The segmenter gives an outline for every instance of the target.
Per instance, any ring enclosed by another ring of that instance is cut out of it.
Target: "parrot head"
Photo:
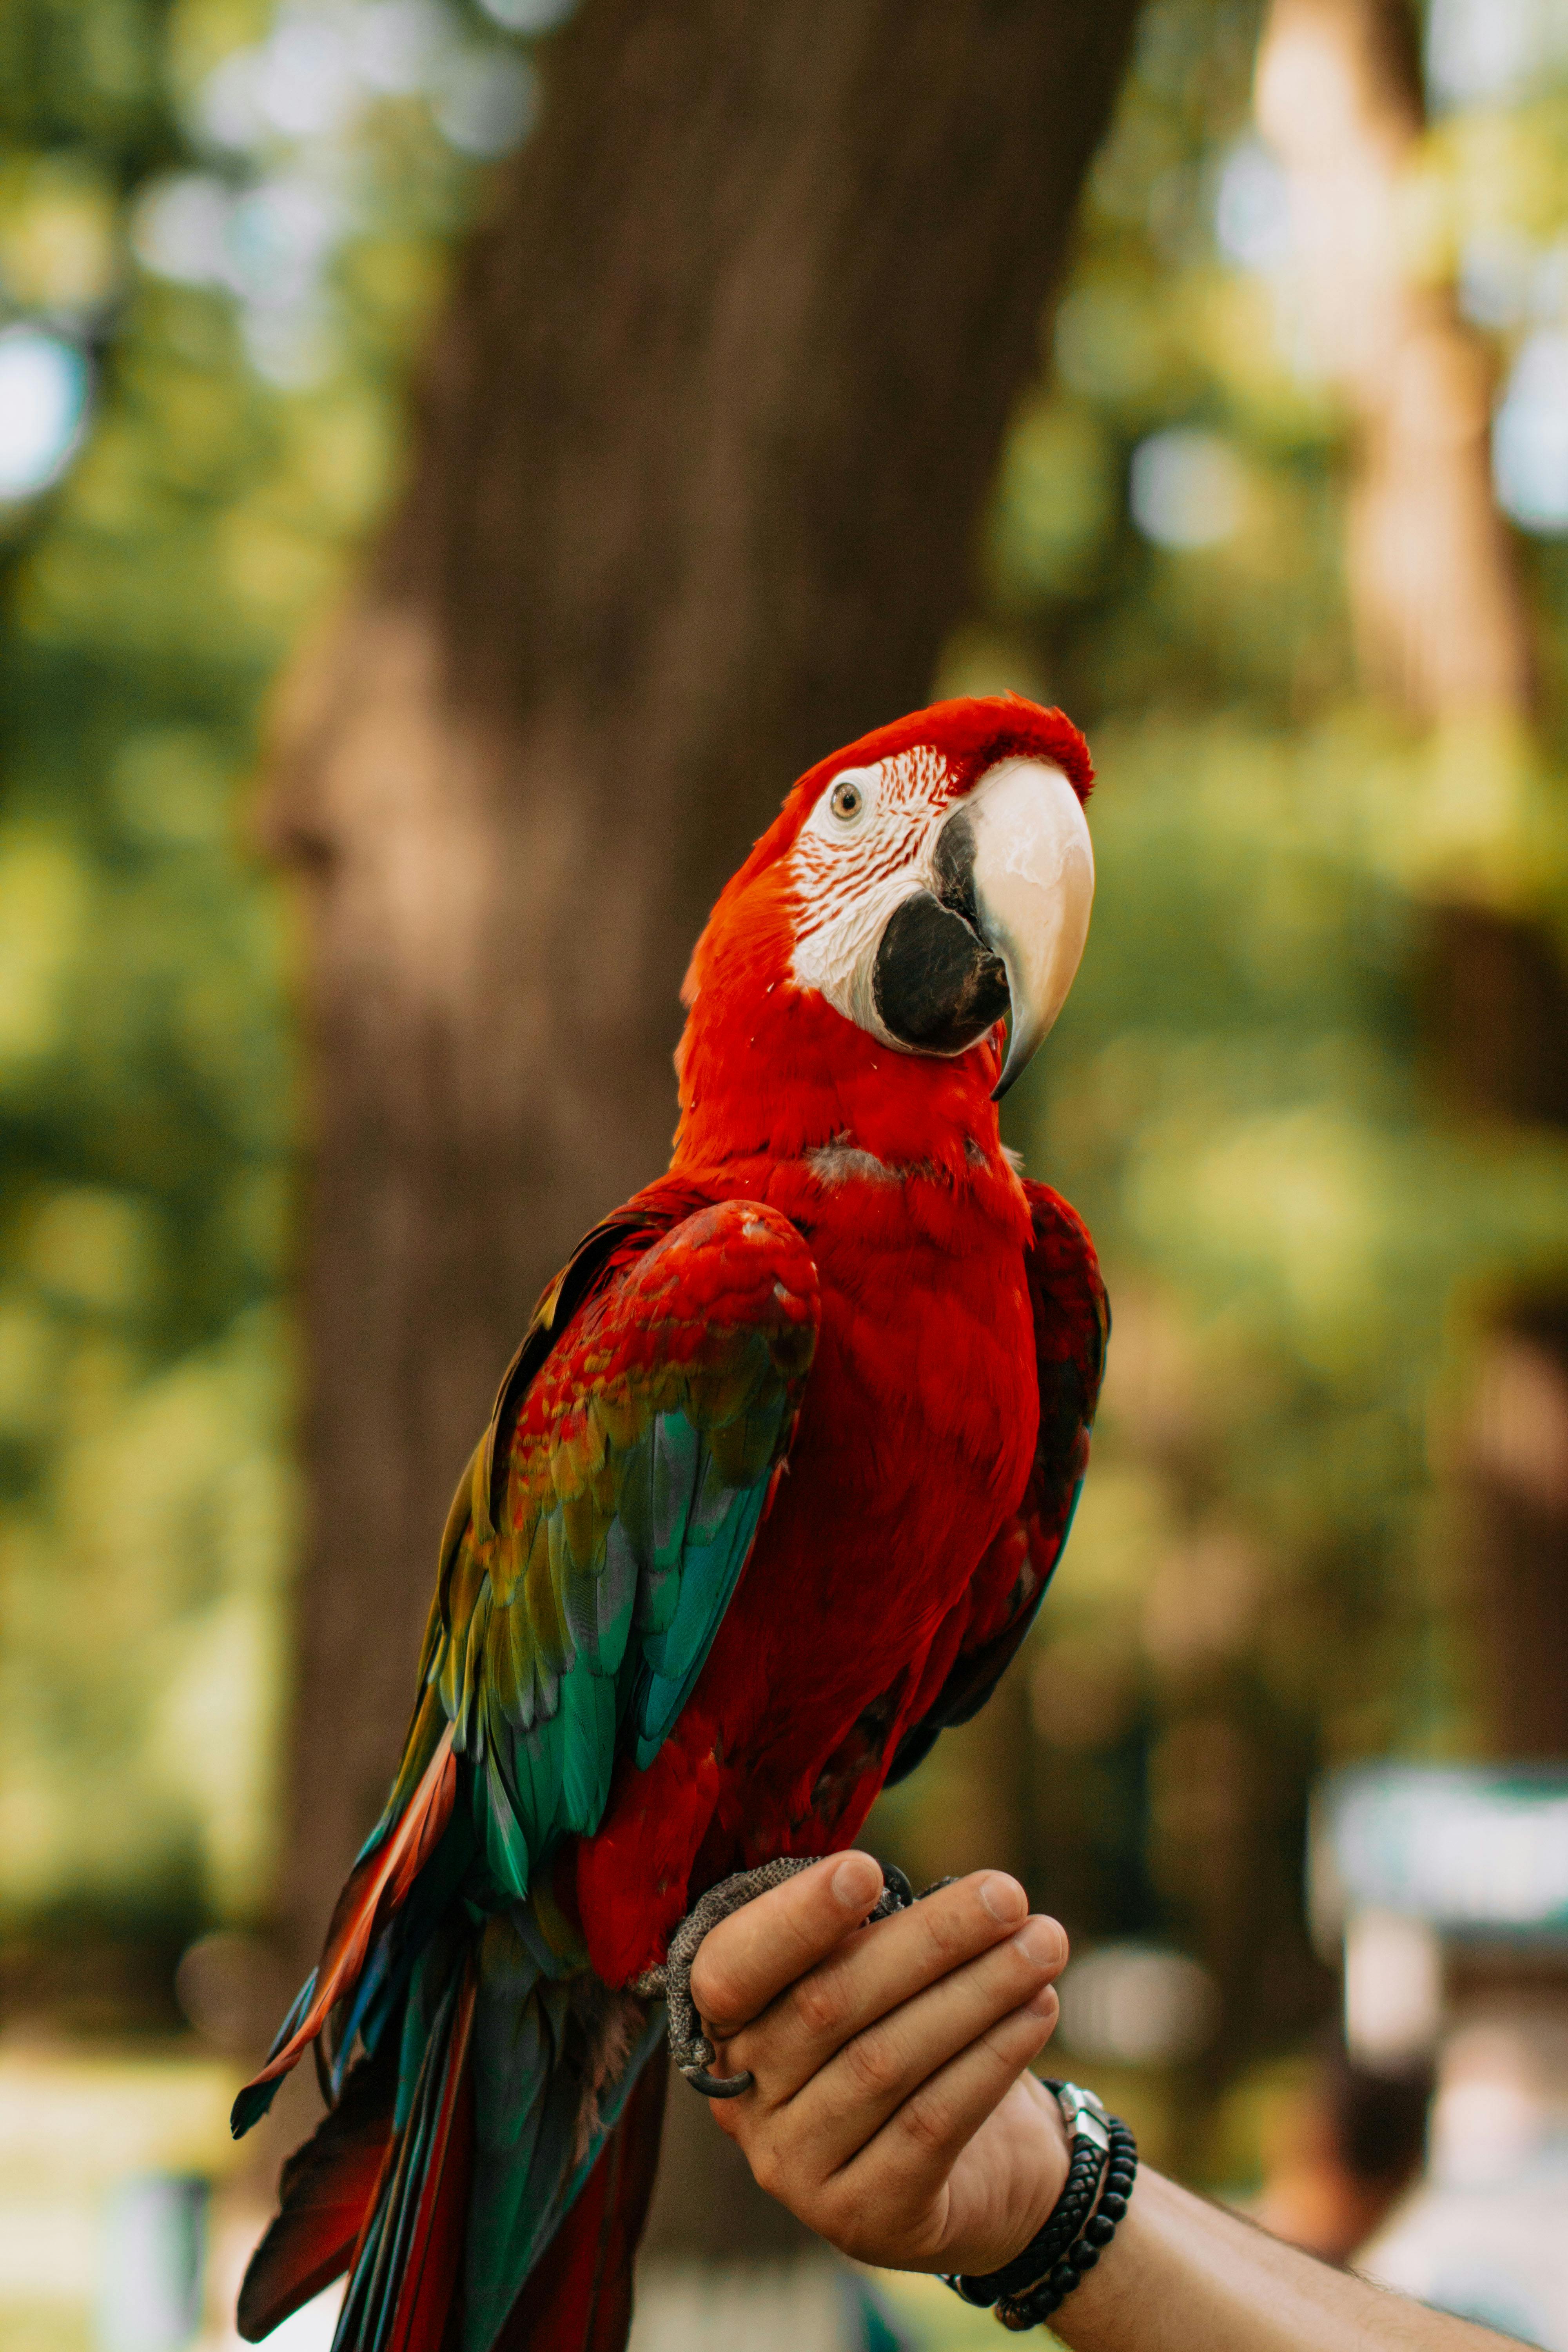
[[[994,1101],[1012,1086],[1055,1021],[1073,981],[1086,939],[1093,891],[1093,856],[1083,806],[1093,776],[1087,743],[1067,717],[1011,694],[941,702],[868,735],[810,769],[720,898],[694,954],[683,994],[689,1016],[679,1059],[684,1125],[706,1091],[742,1081],[741,1062],[763,1055],[781,1084],[815,1078],[842,1087],[858,1073],[897,1070],[889,1056],[908,1057],[910,1084],[960,1071]]]

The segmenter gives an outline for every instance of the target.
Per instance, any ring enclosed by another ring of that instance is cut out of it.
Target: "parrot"
[[[1088,744],[1065,714],[1007,693],[943,700],[871,732],[809,769],[715,903],[683,984],[677,1129],[668,1171],[595,1226],[542,1294],[448,1512],[406,1737],[384,1810],[347,1877],[313,1969],[231,2118],[237,2137],[264,2114],[284,2075],[312,2045],[327,2112],[280,2174],[278,2211],[252,2257],[238,2299],[239,2334],[255,2343],[346,2271],[335,2352],[621,2352],[673,2054],[698,2090],[729,2096],[750,2079],[715,2077],[687,1981],[696,1940],[722,1909],[855,1839],[875,1798],[982,1706],[1029,1630],[1072,1524],[1103,1370],[1110,1317],[1092,1243],[1078,1214],[1001,1143],[998,1104],[1052,1026],[1079,969],[1094,892]]]

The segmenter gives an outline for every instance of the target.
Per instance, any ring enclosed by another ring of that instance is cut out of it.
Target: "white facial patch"
[[[792,974],[798,986],[816,990],[852,1023],[900,1051],[910,1050],[888,1034],[875,1010],[873,979],[878,942],[894,907],[929,883],[931,846],[952,808],[950,774],[944,758],[931,746],[920,746],[872,766],[840,771],[815,805],[791,853],[798,918]]]
[[[1072,982],[1087,931],[1093,890],[1092,850],[1081,803],[1063,771],[1055,762],[1013,754],[992,765],[962,799],[954,799],[947,761],[926,744],[874,765],[841,770],[815,804],[790,854],[797,939],[791,969],[797,986],[815,990],[854,1024],[901,1053],[923,1051],[888,1032],[876,1008],[875,985],[879,946],[895,908],[924,889],[940,898],[943,886],[934,868],[937,840],[948,820],[962,810],[969,817],[974,908],[981,936],[1005,966],[1013,1026],[1002,1086],[1009,1085],[1051,1025]]]

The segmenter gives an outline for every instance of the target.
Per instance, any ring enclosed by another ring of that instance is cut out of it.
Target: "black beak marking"
[[[942,905],[957,914],[978,935],[980,924],[973,876],[976,849],[973,823],[967,812],[960,810],[946,822],[938,836],[932,859],[936,884],[935,895]]]
[[[938,837],[933,861],[937,895],[923,889],[900,903],[889,919],[879,946],[873,975],[873,994],[878,1014],[890,1035],[916,1050],[952,1055],[973,1044],[1010,1011],[1010,998],[1005,966],[980,938],[973,881],[974,835],[968,815],[961,811],[949,819]]]

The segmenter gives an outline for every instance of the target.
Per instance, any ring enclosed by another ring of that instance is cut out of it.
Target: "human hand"
[[[1067,1937],[1056,1922],[1029,1914],[1022,1887],[1000,1872],[976,1873],[885,1920],[864,1924],[883,1885],[880,1867],[866,1853],[831,1856],[735,1912],[704,1937],[692,1971],[692,1993],[718,2054],[713,2072],[751,2071],[756,2085],[741,2097],[713,2104],[714,2118],[742,2147],[759,2183],[816,2232],[857,2260],[908,2270],[988,2272],[1016,2256],[1042,2223],[1065,2182],[1068,2147],[1054,2098],[1025,2070],[1047,2042],[1058,2014],[1054,1981],[1068,1959]]]

